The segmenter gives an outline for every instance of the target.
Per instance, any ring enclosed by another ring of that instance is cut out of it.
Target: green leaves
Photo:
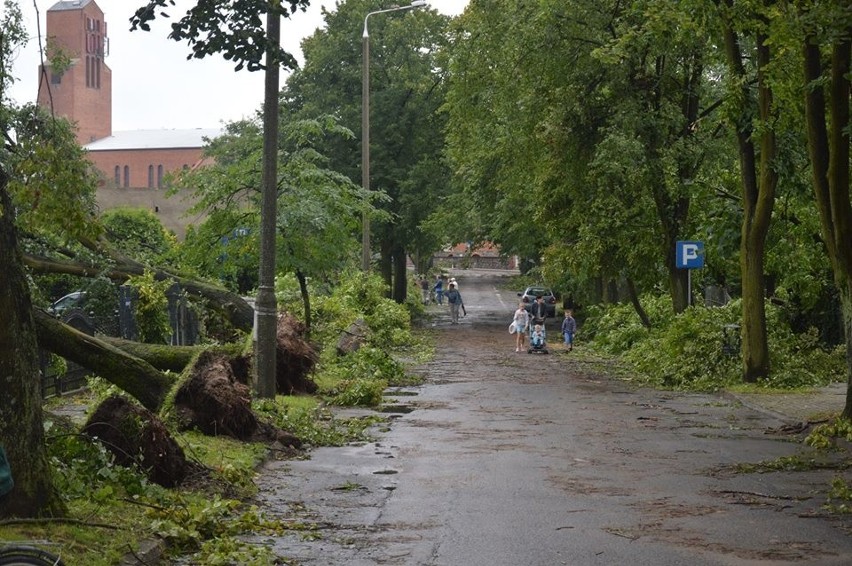
[[[288,18],[309,4],[309,0],[197,0],[195,5],[186,12],[178,21],[171,24],[169,38],[179,42],[186,41],[192,52],[186,59],[201,58],[220,53],[224,59],[235,62],[235,72],[247,67],[250,72],[265,69],[268,63],[264,61],[269,42],[267,41],[264,16],[271,12]],[[150,0],[147,4],[137,9],[130,19],[131,30],[139,29],[150,32],[150,23],[158,17],[170,18],[168,4],[175,5],[174,0]],[[289,69],[294,69],[298,66],[294,57],[276,45],[273,54],[275,63]]]
[[[93,221],[96,209],[95,198],[96,179],[93,166],[86,160],[84,151],[77,143],[73,128],[66,120],[49,116],[44,110],[31,104],[19,109],[6,108],[12,112],[7,131],[16,141],[6,144],[4,168],[9,176],[9,191],[17,211],[17,223],[20,230],[31,232],[43,232],[56,234],[68,239],[97,236],[100,228]]]

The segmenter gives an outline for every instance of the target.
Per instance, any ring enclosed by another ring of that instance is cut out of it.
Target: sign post
[[[682,269],[687,269],[687,284],[688,290],[687,295],[688,305],[691,306],[691,269],[704,268],[704,246],[703,242],[697,241],[678,241],[676,244],[676,267]]]

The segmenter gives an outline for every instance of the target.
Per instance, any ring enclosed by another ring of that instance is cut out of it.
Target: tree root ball
[[[258,421],[251,409],[251,393],[248,386],[240,381],[235,374],[231,359],[224,355],[207,351],[201,354],[192,369],[189,376],[180,387],[175,396],[174,404],[180,426],[185,429],[195,428],[208,435],[226,435],[242,440],[250,440],[258,430]]]
[[[315,366],[318,360],[318,356],[315,348],[305,340],[305,325],[288,313],[282,313],[278,316],[276,338],[277,343],[276,356],[276,369],[277,393],[288,395],[300,393],[314,394],[319,387],[308,376]]]
[[[111,396],[102,403],[91,416],[83,428],[83,433],[101,442],[114,456],[117,464],[127,467],[136,464],[145,472],[150,481],[165,487],[175,487],[182,482],[191,468],[182,449],[172,437],[162,421],[153,413],[121,396]]]

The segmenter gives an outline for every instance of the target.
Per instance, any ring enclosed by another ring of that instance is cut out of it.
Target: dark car
[[[518,294],[524,304],[525,309],[530,312],[533,304],[539,296],[543,297],[547,310],[548,317],[555,317],[556,313],[556,298],[550,289],[543,287],[535,286],[531,286],[526,288],[523,292]]]
[[[56,316],[61,316],[66,311],[73,308],[80,308],[85,304],[87,292],[83,291],[75,291],[64,296],[53,303],[47,310]]]

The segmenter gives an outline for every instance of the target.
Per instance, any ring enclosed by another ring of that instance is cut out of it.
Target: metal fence
[[[117,307],[112,315],[98,316],[79,308],[69,309],[60,316],[62,322],[85,334],[92,336],[102,335],[122,338],[128,340],[138,340],[139,336],[134,314],[134,308],[139,296],[133,287],[124,285],[119,287],[119,298]],[[200,328],[198,316],[190,306],[185,294],[178,284],[174,284],[167,292],[169,318],[172,331],[169,341],[169,345],[192,345],[198,342]],[[48,352],[40,352],[40,366],[42,378],[42,398],[61,395],[85,387],[88,370],[67,360],[67,370],[60,374],[51,369]]]

